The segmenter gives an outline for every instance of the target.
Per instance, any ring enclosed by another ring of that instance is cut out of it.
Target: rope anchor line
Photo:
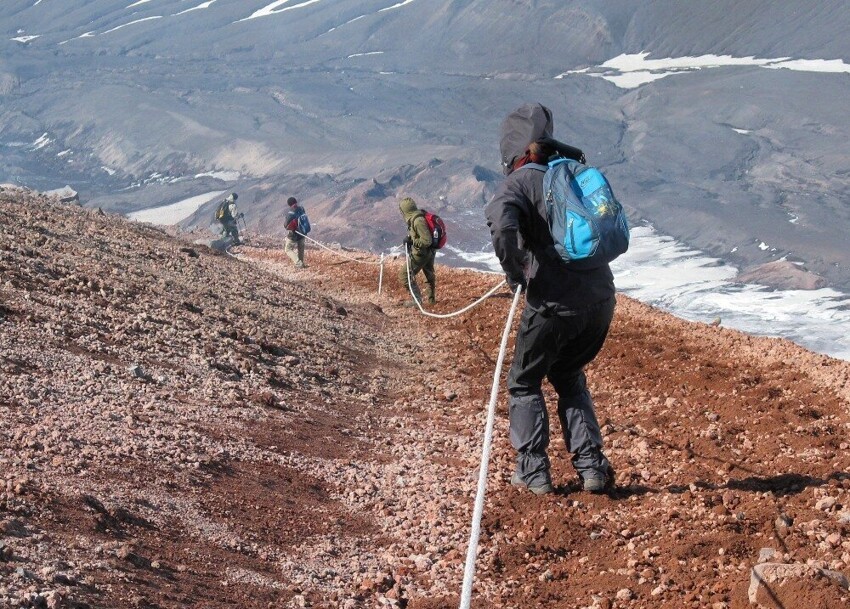
[[[464,313],[481,303],[492,295],[500,288],[507,282],[503,280],[477,300],[469,305],[457,311],[451,313],[441,314],[432,313],[425,310],[416,295],[413,289],[413,282],[410,270],[410,259],[408,250],[405,248],[405,259],[407,276],[408,290],[413,300],[422,314],[429,317],[442,319],[454,317]]]
[[[479,475],[468,548],[466,559],[460,605],[460,609],[469,609],[471,600],[472,587],[475,571],[475,562],[477,553],[481,521],[483,510],[493,433],[498,389],[509,337],[515,313],[522,291],[521,287],[516,290],[503,333],[498,357],[494,373],[482,447],[481,463],[479,469]]]

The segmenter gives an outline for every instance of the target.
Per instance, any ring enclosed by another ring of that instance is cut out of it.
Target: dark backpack
[[[230,212],[229,201],[225,200],[221,202],[216,210],[215,215],[216,220],[221,221],[225,221],[232,220],[232,216]]]
[[[311,228],[310,222],[306,213],[302,210],[301,214],[297,217],[297,232],[303,235],[306,235],[310,232]]]
[[[559,158],[549,163],[543,182],[548,223],[558,257],[574,269],[592,269],[611,262],[628,249],[630,235],[625,211],[614,195],[606,177],[597,169],[567,158]]]
[[[432,238],[432,243],[431,247],[434,249],[440,249],[447,243],[447,237],[445,223],[439,216],[433,213],[423,210],[424,217]]]

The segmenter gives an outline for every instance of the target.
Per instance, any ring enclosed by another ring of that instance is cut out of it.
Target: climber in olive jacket
[[[403,265],[399,272],[399,279],[402,285],[421,302],[422,298],[414,276],[421,270],[428,285],[427,297],[428,303],[432,304],[436,302],[436,280],[434,267],[435,251],[432,246],[432,237],[426,221],[424,212],[418,208],[413,198],[406,197],[400,202],[399,208],[407,225],[408,236],[404,242],[408,252],[410,282],[408,282],[408,271],[407,264]]]

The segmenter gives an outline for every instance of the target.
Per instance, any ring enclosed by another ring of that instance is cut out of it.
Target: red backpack
[[[447,243],[447,237],[445,223],[439,216],[433,213],[423,210],[425,220],[432,237],[432,249],[440,249]]]

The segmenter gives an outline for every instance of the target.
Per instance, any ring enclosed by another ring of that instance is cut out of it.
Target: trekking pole
[[[248,231],[247,224],[247,223],[244,218],[244,215],[240,215],[240,219],[242,220],[243,227],[243,231],[246,236]]]
[[[384,267],[384,254],[382,251],[380,259],[379,281],[378,290],[378,294],[380,295],[382,291],[382,283]]]
[[[471,600],[472,586],[475,570],[475,561],[477,553],[481,519],[482,518],[490,454],[495,416],[495,410],[501,373],[511,328],[513,323],[514,314],[522,292],[522,287],[517,287],[502,337],[500,349],[494,374],[484,436],[476,497],[474,507],[473,518],[465,567],[463,584],[459,609],[469,609]]]

